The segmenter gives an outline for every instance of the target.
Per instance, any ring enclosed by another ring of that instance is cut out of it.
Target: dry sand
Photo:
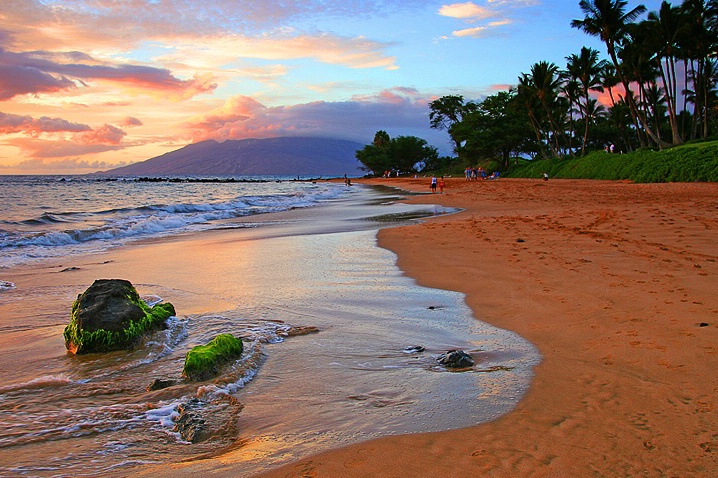
[[[514,411],[491,423],[456,431],[384,438],[308,457],[262,475],[270,477],[405,477],[409,476],[596,477],[713,477],[718,475],[718,414],[715,406],[718,382],[718,184],[634,184],[618,182],[551,180],[502,180],[471,183],[450,178],[445,193],[411,199],[465,208],[465,212],[412,226],[381,230],[379,244],[397,253],[400,268],[424,286],[464,292],[476,318],[516,332],[535,344],[543,356],[530,390]],[[428,193],[429,179],[371,181]],[[241,476],[241,464],[226,463],[225,476]]]

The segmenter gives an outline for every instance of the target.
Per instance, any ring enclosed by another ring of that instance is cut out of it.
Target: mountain
[[[208,140],[192,144],[171,152],[140,162],[107,171],[102,174],[131,176],[186,175],[270,175],[313,176],[355,176],[363,173],[360,168],[361,164],[355,159],[355,152],[365,145],[352,141],[320,138],[296,137],[280,137],[264,139],[226,140],[222,142]]]

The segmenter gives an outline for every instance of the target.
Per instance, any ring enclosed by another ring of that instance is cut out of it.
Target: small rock
[[[709,326],[709,324],[705,322],[701,322],[699,325],[699,327],[705,327]]]
[[[465,368],[472,367],[475,363],[474,361],[468,354],[461,350],[451,350],[444,354],[442,354],[436,359],[440,364],[448,368]]]
[[[178,406],[179,417],[175,420],[175,424],[173,431],[178,432],[184,441],[195,443],[205,440],[207,437],[205,430],[205,421],[200,414],[198,410],[201,406],[203,402],[196,398],[192,398]]]
[[[411,354],[420,353],[425,351],[425,347],[424,347],[420,345],[416,345],[412,346],[408,346],[403,349],[404,353]]]
[[[165,379],[155,379],[146,387],[146,391],[154,391],[164,389],[175,385],[179,382],[177,380]]]
[[[516,239],[517,244],[518,243],[522,243],[526,241],[523,238],[520,238]]]

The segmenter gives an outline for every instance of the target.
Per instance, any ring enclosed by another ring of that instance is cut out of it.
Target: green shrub
[[[565,158],[545,160],[537,160],[521,162],[506,173],[506,177],[541,178],[543,172],[547,172],[551,178],[619,180],[628,180],[645,183],[668,182],[718,181],[718,141],[693,143],[661,151],[645,149],[626,154],[610,154],[603,151],[597,151],[580,158]]]

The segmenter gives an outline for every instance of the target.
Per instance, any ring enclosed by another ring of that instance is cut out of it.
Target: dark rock
[[[436,359],[440,364],[448,368],[465,368],[472,367],[475,363],[473,359],[467,354],[461,350],[451,350],[444,354],[442,354]]]
[[[404,353],[411,354],[420,353],[425,351],[425,347],[419,345],[415,345],[413,346],[408,346],[403,349]]]
[[[65,344],[69,351],[77,354],[129,349],[144,335],[153,331],[166,328],[166,319],[175,314],[174,307],[169,303],[156,304],[153,308],[146,304],[129,281],[118,279],[102,279],[96,281],[73,303],[71,321],[64,331]]]
[[[146,388],[147,392],[152,391],[161,390],[175,385],[179,382],[177,380],[167,379],[154,379]]]
[[[699,327],[705,327],[709,326],[709,324],[705,322],[701,322],[699,325]]]
[[[183,440],[193,443],[197,443],[206,440],[209,435],[204,419],[201,415],[200,410],[204,402],[196,398],[192,398],[186,402],[179,405],[178,410],[179,415],[175,421],[173,431],[179,433]]]

